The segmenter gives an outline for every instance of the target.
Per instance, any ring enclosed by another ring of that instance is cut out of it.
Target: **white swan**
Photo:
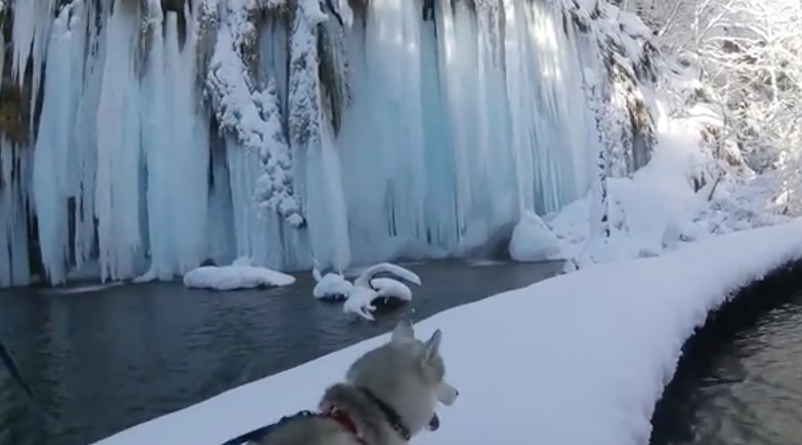
[[[368,268],[357,278],[343,306],[343,312],[352,313],[371,321],[375,320],[372,313],[376,308],[372,303],[378,298],[398,298],[409,302],[412,297],[412,291],[404,284],[397,280],[390,278],[373,278],[380,273],[389,273],[419,286],[422,284],[418,275],[408,269],[389,263],[379,263]]]
[[[313,296],[318,299],[332,299],[339,300],[346,299],[354,286],[343,276],[342,272],[337,273],[329,272],[322,276],[321,275],[317,261],[313,257],[313,268],[312,273],[315,280],[316,284],[313,290]]]

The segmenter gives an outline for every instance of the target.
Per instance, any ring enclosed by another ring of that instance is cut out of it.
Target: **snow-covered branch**
[[[316,0],[300,0],[295,11],[291,27],[290,55],[289,100],[290,108],[288,116],[290,140],[293,147],[299,148],[309,148],[318,147],[321,142],[321,99],[318,72],[318,65],[317,42],[314,32],[316,26],[326,19],[321,10]]]
[[[802,4],[794,0],[631,0],[630,5],[656,33],[656,41],[667,51],[674,52],[686,61],[698,67],[700,80],[704,85],[704,101],[721,106],[727,116],[725,121],[734,128],[723,131],[733,144],[737,144],[746,156],[750,166],[759,171],[778,166],[792,154],[794,158],[802,142],[800,123],[802,112],[802,36],[798,29],[802,20]],[[699,99],[695,93],[686,100],[692,101]]]
[[[228,0],[225,18],[219,22],[214,50],[209,65],[206,80],[206,89],[221,129],[230,133],[248,150],[258,150],[262,160],[263,175],[257,181],[254,197],[258,204],[276,211],[295,227],[301,226],[304,220],[299,203],[294,191],[292,177],[292,155],[282,127],[278,96],[274,82],[270,81],[264,90],[257,89],[249,74],[249,68],[246,64],[247,57],[244,53],[255,38],[256,29],[250,19],[251,9],[262,5],[253,0]],[[280,0],[262,0],[269,2],[271,6],[280,6]]]

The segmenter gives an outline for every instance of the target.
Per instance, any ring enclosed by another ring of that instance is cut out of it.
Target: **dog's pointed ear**
[[[410,319],[405,317],[400,320],[392,332],[391,337],[391,342],[397,342],[403,340],[408,340],[414,338],[414,329],[412,323]]]
[[[430,339],[425,342],[425,347],[423,355],[423,360],[426,362],[432,362],[433,360],[439,353],[442,336],[442,331],[438,328],[433,334]]]

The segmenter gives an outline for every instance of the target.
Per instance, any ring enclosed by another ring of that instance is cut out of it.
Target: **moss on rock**
[[[20,147],[27,147],[30,141],[30,92],[28,87],[20,85],[9,77],[4,77],[0,86],[0,133],[16,145]]]

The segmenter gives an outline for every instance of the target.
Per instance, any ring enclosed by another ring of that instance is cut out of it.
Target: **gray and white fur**
[[[345,381],[331,386],[325,391],[318,408],[323,415],[298,418],[279,425],[265,437],[251,444],[258,445],[404,445],[408,442],[392,425],[384,411],[363,390],[368,391],[394,411],[404,428],[413,436],[425,429],[436,430],[440,423],[434,408],[438,402],[448,405],[454,404],[459,392],[445,381],[446,368],[440,352],[442,333],[439,329],[425,342],[415,339],[412,324],[407,320],[403,320],[394,328],[389,342],[368,352],[355,361],[347,371]],[[356,433],[350,431],[335,419],[325,416],[333,408],[345,412],[355,427]]]

